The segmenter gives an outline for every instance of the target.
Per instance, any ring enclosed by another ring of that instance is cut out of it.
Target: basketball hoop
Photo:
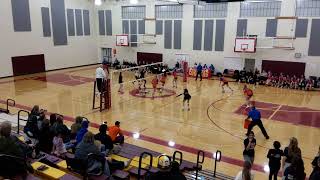
[[[247,53],[255,53],[256,51],[256,38],[254,37],[237,37],[235,40],[234,52]]]

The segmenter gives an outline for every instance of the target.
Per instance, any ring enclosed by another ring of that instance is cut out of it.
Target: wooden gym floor
[[[117,120],[121,121],[121,126],[127,135],[126,142],[168,154],[173,154],[174,148],[184,152],[184,159],[195,162],[198,149],[205,150],[207,157],[203,168],[213,169],[212,153],[218,150],[222,151],[222,159],[217,168],[221,172],[233,176],[241,169],[242,162],[243,140],[245,132],[243,128],[243,121],[245,117],[242,106],[245,100],[242,94],[243,84],[229,83],[234,90],[233,94],[228,91],[223,94],[217,80],[205,80],[196,82],[193,78],[189,78],[187,84],[183,84],[180,77],[177,90],[172,88],[172,77],[168,78],[166,89],[170,92],[166,97],[153,99],[133,96],[134,86],[130,83],[126,84],[124,94],[118,94],[118,85],[114,84],[112,91],[112,110],[106,111],[92,110],[93,84],[96,65],[30,75],[0,79],[0,106],[4,107],[7,97],[16,100],[16,107],[11,109],[12,113],[16,113],[20,109],[30,110],[36,103],[42,108],[65,115],[65,123],[71,125],[73,118],[78,115],[87,117],[91,123],[91,130],[97,133],[97,128],[101,122],[107,121],[110,126]],[[256,105],[262,112],[264,125],[270,136],[270,140],[265,140],[259,128],[254,128],[257,141],[256,154],[254,166],[256,179],[266,179],[267,175],[263,170],[263,166],[268,162],[266,155],[269,147],[271,148],[274,140],[280,141],[283,148],[288,145],[290,136],[298,137],[299,145],[302,150],[307,176],[311,173],[311,161],[316,154],[320,143],[320,97],[319,92],[308,92],[274,88],[270,87],[258,86],[254,91],[253,101],[256,101]],[[191,96],[190,111],[182,111],[182,97],[175,97],[182,92],[184,87],[188,87]],[[124,73],[124,82],[132,79],[134,73]],[[133,132],[140,132],[140,139],[132,139]],[[170,140],[175,142],[175,147],[171,148],[167,144]],[[149,80],[146,87],[152,87]],[[117,83],[117,76],[113,82]]]

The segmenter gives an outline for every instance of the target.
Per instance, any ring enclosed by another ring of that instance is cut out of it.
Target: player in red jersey
[[[161,84],[162,83],[160,91],[161,94],[163,90],[166,82],[166,76],[167,78],[166,72],[164,72],[161,77],[160,80]]]
[[[177,78],[177,73],[176,69],[174,69],[173,74],[173,88],[177,88],[177,82],[178,76]]]
[[[153,90],[152,97],[154,98],[155,93],[157,89],[158,79],[156,75],[152,80],[151,84],[152,83]]]
[[[222,88],[222,93],[226,92],[225,91],[224,86],[227,86],[233,93],[233,89],[231,89],[228,83],[228,80],[223,76],[221,76],[220,79],[220,85]]]
[[[247,85],[244,85],[243,92],[245,96],[246,100],[246,104],[248,108],[250,105],[250,100],[253,95],[253,91],[249,88],[248,89]]]

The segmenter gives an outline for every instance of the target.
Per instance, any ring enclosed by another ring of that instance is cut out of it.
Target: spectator
[[[8,178],[14,177],[17,175],[21,175],[25,177],[26,176],[28,171],[31,172],[33,171],[32,167],[28,164],[27,165],[26,155],[23,149],[18,144],[19,139],[14,136],[13,138],[11,135],[11,123],[7,121],[4,122],[0,124],[0,154],[14,156],[21,159],[22,160],[2,159],[1,157],[0,170],[0,176]]]
[[[78,132],[76,136],[76,144],[80,143],[82,140],[84,136],[88,131],[89,123],[89,121],[83,121],[81,125],[81,128]]]
[[[286,168],[290,166],[292,162],[292,158],[295,156],[300,156],[301,158],[301,151],[299,147],[298,146],[298,141],[295,137],[291,137],[290,140],[289,146],[284,149],[284,156],[282,160],[282,169],[284,173],[286,169]]]
[[[81,116],[77,116],[75,119],[75,123],[72,124],[71,128],[71,132],[70,137],[71,139],[75,139],[78,132],[81,128],[81,126],[83,119]]]
[[[252,165],[254,161],[255,151],[254,149],[256,145],[256,139],[254,137],[254,132],[252,131],[250,131],[248,136],[249,137],[244,140],[244,146],[245,150],[244,148],[243,154],[244,160],[250,162]]]
[[[320,178],[320,158],[318,158],[316,162],[316,166],[314,166],[313,170],[309,178],[309,180],[319,180]]]
[[[39,116],[40,114],[40,109],[38,105],[35,105],[32,109],[30,113],[30,116]]]
[[[104,159],[104,154],[101,153],[99,149],[94,143],[94,136],[91,132],[87,132],[84,136],[82,141],[76,146],[75,157],[75,158],[80,159],[85,161],[88,160],[88,154],[92,153],[97,155],[101,155]],[[105,161],[105,165],[104,172],[105,175],[109,176],[111,175],[109,167],[113,169],[122,169],[129,165],[130,161],[126,162],[117,161],[110,159],[112,158],[107,158],[107,161]],[[88,172],[94,172],[98,168],[100,169],[103,165],[99,162],[94,160],[89,160],[88,163]]]
[[[113,142],[114,143],[118,143],[123,144],[124,142],[124,137],[122,132],[120,128],[120,123],[121,122],[117,121],[115,122],[115,126],[110,127],[109,130],[109,135],[111,138]]]
[[[180,164],[178,162],[174,161],[171,164],[171,171],[170,171],[172,178],[172,180],[186,180],[186,178],[180,170]]]
[[[269,137],[265,129],[261,120],[261,115],[260,111],[259,111],[253,106],[251,110],[248,115],[247,120],[250,118],[252,119],[252,121],[249,125],[247,132],[246,136],[247,134],[248,136],[248,133],[252,130],[254,126],[258,125],[258,126],[262,132],[266,139],[269,139]]]
[[[55,124],[57,119],[56,114],[55,115],[54,113],[50,115],[50,127],[54,125]]]
[[[52,154],[53,154],[60,157],[64,157],[67,152],[66,148],[63,142],[63,134],[62,129],[58,129],[57,133],[56,134],[53,139],[53,143]]]
[[[34,116],[30,115],[25,126],[24,127],[24,132],[26,135],[27,142],[30,142],[35,145],[36,144],[37,144],[39,136],[39,132],[40,132],[38,127],[37,120],[37,116]]]
[[[63,142],[69,142],[70,140],[70,131],[68,127],[63,123],[63,118],[61,115],[57,116],[57,120],[56,122],[53,126],[52,125],[50,129],[55,136],[58,132],[58,129],[59,131],[62,135]]]
[[[276,141],[273,143],[274,149],[271,149],[268,151],[267,158],[269,158],[269,165],[270,171],[269,176],[269,180],[272,180],[272,177],[274,177],[274,180],[277,180],[277,176],[281,166],[281,156],[283,156],[283,152],[280,148],[281,146],[280,142]]]
[[[302,159],[301,156],[295,156],[292,158],[292,162],[290,166],[289,167],[285,169],[283,179],[286,180],[304,180],[306,176],[306,175],[304,171],[304,164]]]
[[[252,180],[254,179],[254,175],[251,172],[251,168],[252,166],[250,162],[248,161],[244,161],[243,168],[243,170],[238,173],[235,179],[236,180]]]
[[[319,158],[320,160],[319,156],[320,158],[320,145],[318,151],[318,152],[315,158],[314,158],[312,162],[312,166],[313,168],[317,166],[317,162]]]
[[[39,133],[39,141],[37,145],[37,148],[41,151],[48,153],[50,153],[52,151],[53,141],[53,135],[50,131],[49,120],[45,119],[42,124],[42,127]]]
[[[159,171],[146,177],[146,180],[176,180],[171,178],[170,167],[171,162],[169,157],[165,155],[161,155],[158,159],[158,167]]]
[[[99,128],[99,133],[94,136],[95,140],[97,140],[101,142],[105,147],[106,153],[110,152],[113,149],[114,145],[113,147],[113,142],[110,136],[108,135],[107,134],[107,128],[108,128],[106,124],[102,124]]]

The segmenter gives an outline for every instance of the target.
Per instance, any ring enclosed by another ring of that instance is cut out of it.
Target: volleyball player
[[[190,110],[189,104],[191,97],[191,96],[188,91],[188,89],[184,89],[184,92],[176,96],[177,97],[181,96],[182,94],[184,96],[183,103],[183,109],[182,109],[184,112],[185,108],[185,104],[187,101],[187,108],[189,112]]]
[[[154,98],[155,93],[157,89],[158,79],[156,75],[152,80],[151,84],[152,83],[153,90],[152,97]]]
[[[177,78],[177,73],[176,69],[174,69],[173,74],[173,88],[177,88],[177,82],[178,76]]]
[[[123,78],[121,70],[119,74],[119,79],[118,80],[119,86],[118,93],[121,93],[122,95],[123,91]]]
[[[248,89],[247,85],[244,85],[243,92],[245,96],[246,100],[246,104],[248,108],[250,105],[250,100],[253,95],[253,91],[249,88]]]
[[[166,72],[164,72],[161,77],[160,81],[162,84],[160,91],[161,94],[163,90],[166,82],[166,76],[167,78]]]
[[[228,80],[223,76],[221,76],[220,79],[220,85],[222,88],[222,93],[226,92],[225,91],[224,86],[227,86],[233,93],[233,89],[231,89],[228,83]]]

